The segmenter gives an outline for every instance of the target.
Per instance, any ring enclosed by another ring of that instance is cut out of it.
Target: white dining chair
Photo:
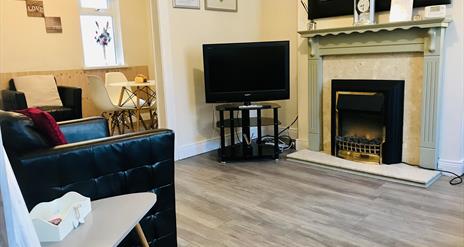
[[[105,75],[105,86],[112,100],[113,104],[119,104],[120,100],[122,102],[126,102],[125,106],[129,107],[133,107],[133,109],[130,113],[130,117],[136,114],[136,110],[137,99],[128,99],[129,96],[124,93],[121,100],[121,93],[122,87],[111,86],[110,84],[114,83],[127,82],[128,80],[124,73],[120,72],[107,72]],[[139,98],[139,105],[144,107],[142,109],[149,112],[151,121],[152,128],[157,128],[157,123],[158,121],[157,116],[156,101],[152,101],[150,105],[145,105],[146,101]],[[142,123],[146,130],[147,128],[145,122],[142,117]],[[129,87],[128,90],[132,90]]]
[[[125,75],[121,72],[109,72],[105,74],[105,87],[114,105],[118,105],[120,100],[122,87],[111,86],[110,84],[115,83],[123,82],[127,82],[128,80]],[[127,94],[126,96],[124,93],[122,102],[126,102],[124,101],[127,100]],[[135,102],[127,102],[128,104],[130,103],[135,105]]]
[[[114,104],[106,88],[102,79],[97,76],[89,75],[88,78],[90,98],[98,109],[98,110],[102,112],[102,116],[106,118],[109,122],[110,130],[110,134],[113,135],[115,129],[117,128],[119,133],[124,133],[125,127],[128,126],[133,130],[133,126],[132,119],[128,116],[130,110],[134,110],[131,107],[119,106],[116,101],[116,104]],[[129,119],[130,125],[127,123],[126,118]]]

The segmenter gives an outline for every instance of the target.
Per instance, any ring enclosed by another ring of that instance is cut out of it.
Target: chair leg
[[[130,127],[133,133],[134,132],[135,132],[133,121],[132,117],[133,115],[133,111],[128,111],[129,119],[130,123]]]
[[[132,117],[131,119],[132,114],[130,110],[124,110],[122,115],[123,127],[124,128],[123,131],[124,132],[126,127],[132,131],[132,132],[134,131],[133,126]]]
[[[118,130],[118,134],[122,134],[121,127],[121,112],[116,112],[115,115],[115,121],[117,125]]]
[[[151,129],[155,129],[154,126],[155,128],[154,124],[155,126],[154,120],[153,109],[151,108],[149,109],[150,119],[150,127]]]
[[[153,129],[158,129],[159,127],[158,116],[156,110],[153,111],[153,116],[154,122]]]
[[[121,134],[125,134],[126,124],[126,112],[125,110],[120,112],[120,117],[119,117],[122,128],[121,129]]]
[[[142,124],[145,130],[148,130],[147,126],[144,119],[143,120],[142,114],[142,110],[139,111],[140,117],[140,118],[139,120]]]

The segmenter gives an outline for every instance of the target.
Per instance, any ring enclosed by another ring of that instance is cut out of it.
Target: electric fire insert
[[[404,91],[404,81],[366,80],[332,80],[332,155],[346,159],[368,163],[381,164],[389,164],[400,163],[402,158]]]

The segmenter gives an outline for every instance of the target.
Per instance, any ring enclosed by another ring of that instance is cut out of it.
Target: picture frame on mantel
[[[176,8],[196,9],[200,9],[200,0],[172,0],[173,2],[173,7]]]
[[[411,21],[412,17],[413,9],[413,0],[392,0],[391,2],[391,6],[389,20],[391,22]]]
[[[205,0],[205,9],[210,10],[220,11],[233,12],[237,12],[238,10],[238,0]]]

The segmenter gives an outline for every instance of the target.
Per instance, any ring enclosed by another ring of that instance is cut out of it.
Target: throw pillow
[[[47,112],[41,110],[37,108],[29,108],[27,109],[18,111],[18,112],[27,116],[32,119],[34,125],[37,129],[48,141],[52,146],[67,144],[67,141],[63,133],[60,129],[54,118]]]
[[[51,106],[63,106],[62,102],[60,98],[58,90],[55,79],[53,75],[33,75],[31,76],[25,76],[17,77],[13,78],[16,90],[25,94],[26,101],[28,107]]]

